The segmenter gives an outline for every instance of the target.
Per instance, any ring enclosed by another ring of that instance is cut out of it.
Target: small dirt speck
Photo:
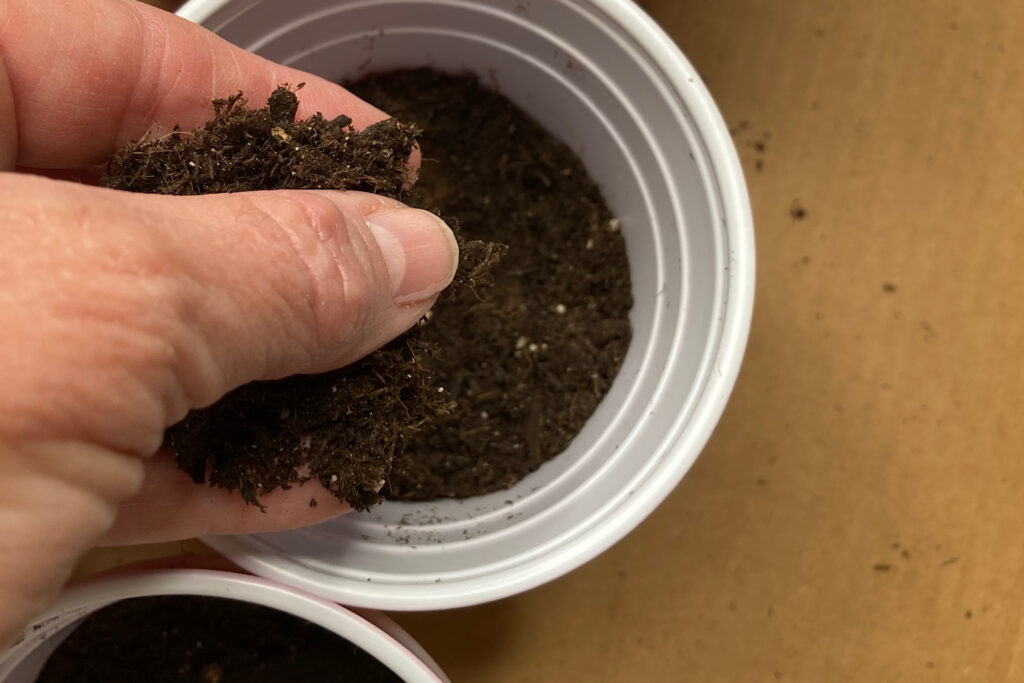
[[[874,571],[883,573],[888,572],[892,569],[891,565],[887,563],[876,563],[873,567]]]
[[[882,285],[882,289],[885,293],[889,294],[893,294],[898,290],[898,286],[894,283],[886,281]]]
[[[807,210],[802,206],[798,200],[794,200],[790,208],[790,216],[795,221],[801,221],[807,218]]]
[[[221,683],[224,675],[222,667],[216,663],[210,663],[203,667],[200,673],[200,678],[203,683]]]
[[[737,124],[733,126],[729,129],[730,135],[734,137],[747,130],[750,126],[750,122],[746,120],[740,120]]]

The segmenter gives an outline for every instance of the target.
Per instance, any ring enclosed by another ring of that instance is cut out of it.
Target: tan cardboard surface
[[[1015,0],[654,0],[645,3],[705,77],[736,137],[751,190],[759,248],[758,294],[749,353],[732,401],[709,447],[678,489],[640,528],[612,550],[573,574],[522,596],[467,610],[396,616],[458,682],[593,681],[1022,681],[1024,672],[1024,273],[1024,1]],[[90,555],[87,569],[123,561],[134,553],[121,549]],[[175,544],[141,551],[151,554],[179,552]],[[806,212],[801,221],[791,215],[796,204]]]

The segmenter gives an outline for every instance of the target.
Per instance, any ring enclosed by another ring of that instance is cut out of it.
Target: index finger
[[[137,493],[121,504],[116,522],[103,540],[102,545],[119,545],[171,541],[206,535],[256,533],[290,529],[322,522],[349,511],[351,506],[340,501],[315,480],[293,485],[289,490],[276,490],[261,497],[262,510],[244,501],[238,493],[205,485],[198,485],[176,465],[172,453],[161,451],[146,461],[145,481]]]
[[[187,20],[132,0],[32,0],[0,0],[0,58],[6,67],[7,85],[3,81],[4,68],[0,68],[0,104],[8,93],[14,104],[13,114],[0,105],[0,138],[15,131],[18,166],[42,169],[83,167],[101,163],[122,143],[148,134],[159,135],[179,125],[187,131],[212,117],[211,101],[241,91],[253,105],[262,105],[278,85],[306,83],[300,95],[299,118],[319,111],[329,118],[346,113],[359,129],[388,116],[330,81],[274,63],[240,49]]]

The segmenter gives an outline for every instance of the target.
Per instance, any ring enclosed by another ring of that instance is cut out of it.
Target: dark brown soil
[[[235,600],[186,596],[126,599],[90,615],[50,657],[37,683],[294,683],[304,681],[320,683],[398,683],[401,679],[368,653],[319,626],[272,609]]]
[[[441,350],[430,362],[455,406],[417,431],[394,465],[386,492],[387,497],[414,500],[471,496],[508,487],[566,448],[593,412],[621,366],[632,333],[627,316],[632,305],[630,278],[623,238],[598,189],[575,154],[504,97],[480,86],[474,77],[449,77],[425,69],[372,78],[350,86],[357,94],[400,119],[422,129],[423,168],[412,201],[458,223],[465,238],[506,243],[510,248],[494,271],[494,286],[479,294],[466,287],[436,306],[424,336]]]
[[[370,190],[436,211],[458,230],[463,251],[459,275],[428,317],[407,335],[351,366],[331,373],[246,385],[167,431],[166,441],[192,478],[239,492],[254,504],[262,493],[302,480],[305,471],[360,510],[379,501],[382,481],[388,497],[422,500],[448,496],[466,497],[508,487],[564,449],[592,413],[617,372],[629,342],[630,281],[623,240],[599,192],[574,154],[501,96],[480,87],[475,79],[422,70],[372,78],[352,88],[406,124],[387,121],[356,134],[345,117],[294,122],[295,96],[278,89],[267,108],[249,112],[240,97],[216,102],[217,116],[202,130],[132,145],[113,158],[105,184],[127,190],[178,194],[302,187]],[[424,160],[419,183],[411,193],[406,186],[405,161],[420,131]],[[509,247],[498,266],[500,243]]]
[[[382,500],[379,492],[396,453],[414,431],[437,414],[450,410],[452,405],[424,363],[436,350],[415,330],[355,364],[333,372],[249,384],[232,392],[209,408],[193,412],[165,433],[165,445],[175,451],[178,465],[195,480],[239,492],[245,500],[258,505],[260,495],[313,477],[356,509],[364,509]],[[267,189],[308,188],[356,189],[408,200],[406,161],[416,141],[417,129],[389,120],[355,133],[347,116],[327,120],[319,115],[296,123],[297,96],[287,88],[278,88],[263,109],[248,110],[241,95],[214,102],[215,116],[204,128],[131,144],[113,156],[102,182],[108,187],[137,192],[185,195]],[[487,285],[490,269],[504,247],[460,239],[461,259],[453,287]]]
[[[215,116],[205,127],[189,132],[177,132],[163,138],[129,144],[115,154],[101,183],[110,188],[148,193],[190,195],[273,189],[354,189],[400,198],[407,178],[407,160],[417,140],[418,130],[390,119],[371,126],[361,132],[354,131],[347,115],[328,120],[318,114],[306,121],[295,122],[298,100],[296,92],[282,86],[273,93],[266,107],[253,111],[245,108],[246,101],[240,94],[213,102]]]

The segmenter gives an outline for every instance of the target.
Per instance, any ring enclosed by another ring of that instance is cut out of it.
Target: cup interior
[[[340,82],[372,73],[426,65],[450,72],[471,72],[515,102],[577,152],[621,223],[633,278],[632,342],[618,379],[569,449],[508,490],[468,499],[420,503],[388,502],[367,513],[353,514],[307,529],[270,534],[209,538],[207,542],[246,568],[347,604],[388,609],[431,609],[471,604],[509,595],[555,577],[588,560],[629,531],[662,500],[694,461],[718,418],[736,375],[749,323],[753,278],[753,247],[748,204],[734,149],[719,115],[696,73],[655,23],[627,0],[311,0],[301,3],[249,0],[194,0],[181,11],[234,43],[268,58]]]
[[[197,570],[163,570],[108,578],[80,585],[69,590],[47,614],[24,631],[21,639],[5,652],[0,652],[0,683],[34,683],[51,655],[90,614],[120,600],[161,595],[187,595],[234,599],[261,605],[305,619],[330,631],[362,649],[407,681],[419,683],[444,683],[448,680],[433,661],[411,637],[387,617],[377,613],[359,615],[333,604],[251,576],[228,572]]]
[[[17,663],[13,663],[9,670],[4,673],[0,667],[0,680],[4,683],[35,683],[38,677],[50,656],[71,634],[86,615],[59,621],[61,625],[49,631],[47,635],[35,634],[29,636],[34,647],[24,649],[24,654]]]

